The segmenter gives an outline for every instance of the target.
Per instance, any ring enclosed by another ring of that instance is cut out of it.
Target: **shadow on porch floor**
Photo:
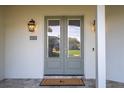
[[[0,82],[0,88],[95,88],[95,80],[91,79],[85,80],[85,86],[39,86],[39,85],[41,81],[41,79],[5,79],[1,81]],[[108,81],[107,79],[107,88],[124,88],[124,83],[115,82],[113,81]]]

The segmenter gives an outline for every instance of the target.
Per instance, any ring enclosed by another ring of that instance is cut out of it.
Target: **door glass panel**
[[[60,53],[60,20],[48,20],[47,34],[48,36],[48,57],[59,57]]]
[[[80,46],[81,42],[80,37],[80,29],[81,31],[80,24],[80,20],[68,20],[68,57],[79,57],[81,53],[80,52]]]

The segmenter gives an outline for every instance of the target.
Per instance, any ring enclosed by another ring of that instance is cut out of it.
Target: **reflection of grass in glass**
[[[80,50],[69,50],[69,56],[80,56]]]
[[[80,56],[80,50],[69,50],[69,56]],[[53,51],[52,55],[48,57],[59,57],[59,52],[61,51]]]
[[[53,51],[53,53],[52,57],[59,57],[59,51]]]

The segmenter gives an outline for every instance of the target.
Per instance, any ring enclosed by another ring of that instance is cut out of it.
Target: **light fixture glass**
[[[96,20],[93,20],[92,25],[92,31],[95,32],[96,30]]]
[[[34,20],[32,18],[28,23],[28,28],[30,32],[34,32],[36,27],[36,24]]]

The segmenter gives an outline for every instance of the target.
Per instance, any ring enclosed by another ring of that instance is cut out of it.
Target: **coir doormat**
[[[66,79],[62,79],[58,78],[60,79],[43,79],[40,84],[40,86],[85,86],[84,81],[81,79],[73,78],[69,79],[71,78]]]

